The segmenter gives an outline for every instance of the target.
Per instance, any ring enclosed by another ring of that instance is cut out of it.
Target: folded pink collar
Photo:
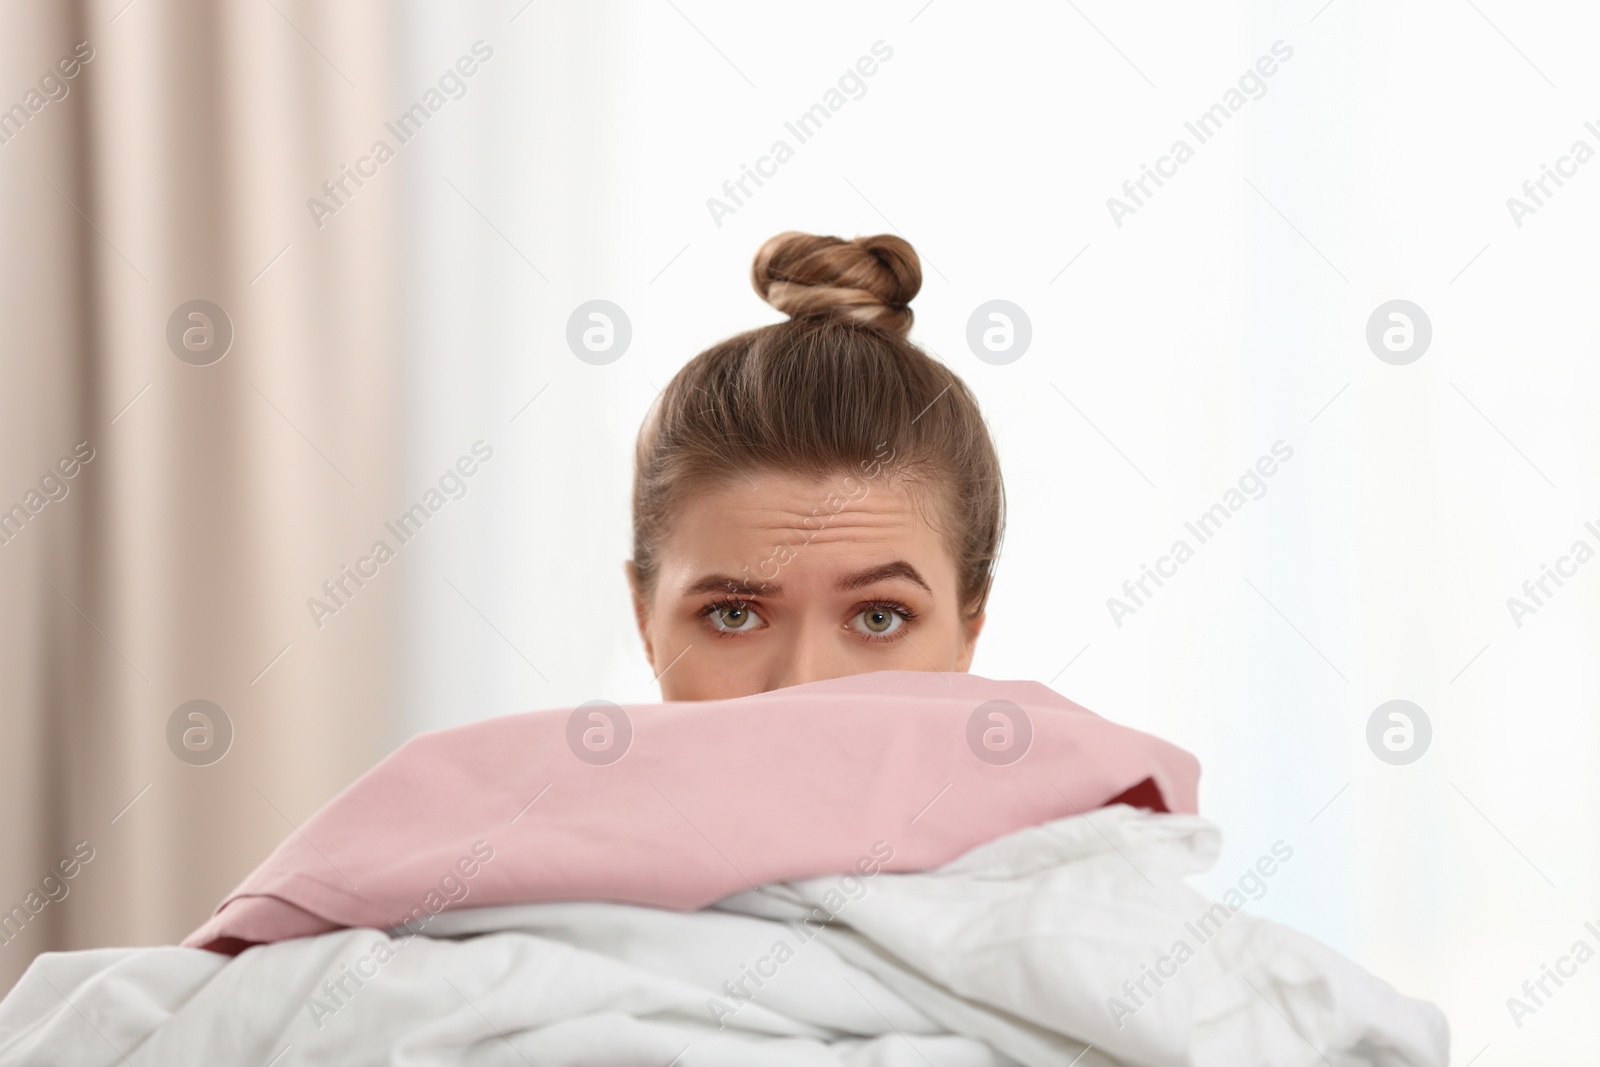
[[[1022,828],[1120,801],[1162,811],[1195,813],[1199,765],[1192,755],[1158,738],[1109,722],[1034,681],[994,681],[971,674],[883,671],[821,681],[728,700],[566,708],[507,716],[417,736],[344,790],[280,845],[183,944],[223,952],[342,927],[419,925],[444,908],[573,900],[611,901],[682,910],[697,909],[752,885],[860,870],[864,857],[886,872],[912,872],[938,867],[978,845]]]

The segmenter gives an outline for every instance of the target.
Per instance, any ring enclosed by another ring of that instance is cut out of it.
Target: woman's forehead
[[[852,492],[841,490],[828,479],[767,475],[751,483],[741,482],[691,495],[682,502],[660,560],[668,591],[681,595],[703,586],[709,576],[832,588],[867,571],[899,562],[918,576],[928,587],[953,576],[954,567],[944,556],[942,541],[920,512],[915,499],[902,488],[856,481]]]
[[[849,474],[819,477],[810,475],[750,471],[745,477],[733,476],[716,485],[686,495],[678,504],[678,517],[720,518],[754,529],[790,528],[806,523],[812,528],[848,524],[862,525],[908,523],[918,517],[915,497],[904,484],[883,478],[869,479]]]

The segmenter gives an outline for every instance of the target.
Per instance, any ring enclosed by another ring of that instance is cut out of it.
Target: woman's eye
[[[715,629],[724,632],[744,632],[761,628],[763,622],[748,604],[714,604],[707,614]]]
[[[891,636],[904,627],[908,617],[905,613],[886,605],[872,605],[858,613],[852,620],[853,628],[871,637],[879,638]]]

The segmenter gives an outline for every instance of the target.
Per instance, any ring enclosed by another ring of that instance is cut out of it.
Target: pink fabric
[[[1120,800],[1159,810],[1195,812],[1199,766],[1191,754],[1150,735],[1109,722],[1034,681],[994,681],[970,674],[884,671],[820,681],[730,700],[625,705],[633,734],[623,757],[605,766],[583,761],[569,744],[571,708],[510,715],[415,737],[334,798],[281,844],[183,944],[224,952],[347,926],[391,927],[440,908],[571,900],[613,901],[681,910],[697,909],[751,885],[847,872],[892,849],[883,871],[929,870],[1003,834]],[[975,740],[991,722],[971,723],[980,704],[1003,699],[1021,708],[1033,734],[1024,756],[1006,765]]]

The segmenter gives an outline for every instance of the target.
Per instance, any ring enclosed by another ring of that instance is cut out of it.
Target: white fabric
[[[176,1063],[474,1065],[813,1065],[967,1067],[995,1065],[1381,1065],[1385,1067],[1447,1067],[1447,1024],[1434,1006],[1412,1000],[1312,939],[1238,910],[1201,945],[1187,928],[1212,905],[1180,880],[1215,860],[1219,835],[1204,819],[1114,807],[1028,829],[991,842],[937,871],[856,879],[822,878],[751,889],[702,912],[680,913],[605,903],[544,904],[441,912],[420,936],[355,929],[254,948],[233,959],[172,946],[41,955],[0,1007],[0,1064],[163,1065]],[[1197,948],[1158,989],[1148,977],[1134,1014],[1115,1017],[1109,998],[1133,1005],[1123,984],[1146,973],[1182,937]]]

